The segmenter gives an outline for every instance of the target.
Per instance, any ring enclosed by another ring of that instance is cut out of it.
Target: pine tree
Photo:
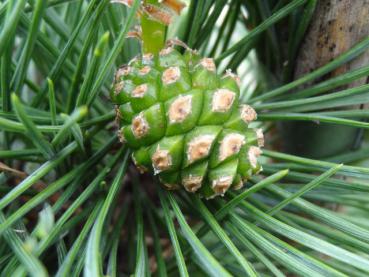
[[[369,38],[364,37],[342,50],[337,42],[335,55],[317,67],[300,74],[299,68],[317,10],[331,0],[263,0],[259,1],[223,0],[186,1],[186,8],[179,1],[97,0],[2,0],[0,7],[0,276],[131,276],[272,276],[367,276],[369,271],[369,231],[368,212],[369,186],[367,118],[368,86],[365,81],[369,71],[365,62],[359,68],[347,66],[355,61],[365,61],[369,45]],[[198,137],[203,138],[207,155],[195,160],[184,151]],[[344,133],[353,146],[338,149],[336,141],[343,139],[337,126],[350,128],[350,135]],[[331,21],[335,34],[355,26],[340,26]],[[360,23],[367,12],[364,4],[356,16]],[[337,16],[353,13],[348,5]],[[163,184],[173,188],[178,186],[186,189],[173,191],[163,188]],[[258,149],[262,146],[261,131],[266,141],[261,153]],[[141,175],[134,164],[149,172]],[[220,185],[219,177],[232,176]],[[299,125],[299,133],[290,128]],[[203,103],[221,111],[217,113]]]

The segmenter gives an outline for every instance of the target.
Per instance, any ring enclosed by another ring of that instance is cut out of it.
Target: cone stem
[[[141,20],[142,33],[143,53],[148,53],[157,54],[164,47],[166,32],[166,26],[156,20],[154,20],[146,13],[142,15]],[[157,5],[159,0],[146,0],[145,3],[151,5]]]

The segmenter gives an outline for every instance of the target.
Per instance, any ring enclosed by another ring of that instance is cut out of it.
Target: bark
[[[300,50],[296,65],[295,76],[297,78],[327,63],[344,52],[348,50],[361,40],[369,35],[369,0],[319,0],[317,6],[316,11],[306,37]],[[333,71],[328,77],[336,76],[352,69],[367,65],[369,61],[369,54],[365,53],[360,57],[348,63]],[[349,85],[350,86],[360,85],[366,82],[366,78],[363,78]]]
[[[369,0],[319,0],[311,24],[301,47],[296,61],[295,74],[296,79],[324,65],[352,47],[364,38],[369,35]],[[319,158],[334,155],[349,150],[355,146],[359,140],[360,132],[355,128],[334,125],[298,122],[293,122],[283,125],[286,144],[285,147],[288,152]],[[346,72],[369,64],[369,50],[359,57],[328,74],[316,82],[342,74]],[[361,85],[367,82],[367,78],[364,77],[348,85],[335,89],[335,91]],[[357,106],[356,108],[363,108],[363,106]]]

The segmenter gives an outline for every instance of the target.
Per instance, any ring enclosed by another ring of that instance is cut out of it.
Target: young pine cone
[[[133,150],[132,158],[139,170],[151,170],[169,190],[184,187],[188,192],[197,193],[207,198],[224,194],[229,188],[238,189],[242,187],[243,182],[262,169],[257,159],[261,152],[259,147],[263,146],[263,131],[249,128],[249,123],[256,119],[256,113],[249,105],[239,104],[239,81],[237,76],[228,72],[222,77],[217,75],[214,61],[209,58],[202,58],[191,49],[182,54],[170,47],[162,50],[159,55],[145,54],[140,58],[135,58],[126,65],[118,69],[111,97],[113,102],[117,105],[116,111],[120,126],[119,132],[121,140]]]

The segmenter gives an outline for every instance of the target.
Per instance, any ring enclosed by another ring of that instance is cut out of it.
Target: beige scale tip
[[[220,146],[219,156],[219,160],[222,161],[231,156],[238,153],[243,145],[246,143],[245,138],[243,135],[236,133],[233,133],[226,135],[223,139]]]
[[[162,76],[162,80],[163,84],[168,85],[174,83],[180,78],[181,74],[179,67],[170,67],[164,71]]]
[[[204,68],[209,71],[215,72],[216,70],[216,66],[213,59],[211,58],[204,58],[200,60],[199,64]]]
[[[168,47],[163,49],[159,52],[159,53],[160,56],[164,56],[170,54],[173,50],[173,48],[172,47]]]
[[[257,115],[254,109],[250,106],[245,104],[246,105],[241,105],[241,118],[244,122],[248,124],[257,118]]]
[[[155,56],[151,53],[146,53],[142,55],[142,60],[144,63],[148,63],[152,61],[154,57]]]
[[[118,130],[118,138],[121,143],[125,143],[126,141],[126,140],[122,131],[123,130]]]
[[[149,66],[145,66],[139,70],[139,73],[142,77],[143,76],[147,74],[151,71],[151,67]]]
[[[118,123],[119,123],[119,119],[123,118],[122,117],[121,111],[120,110],[119,105],[114,105],[114,109],[116,116],[116,118],[115,118]]]
[[[233,91],[226,89],[218,89],[214,94],[212,100],[212,111],[215,112],[228,112],[231,107],[233,103],[235,98],[235,94]]]
[[[163,181],[160,177],[160,180],[164,187],[168,190],[175,190],[180,189],[180,185],[176,184],[171,184],[163,182]]]
[[[155,152],[152,156],[152,163],[154,170],[154,174],[157,174],[161,172],[170,168],[172,164],[172,158],[168,150],[161,150],[159,146],[158,146]]]
[[[191,175],[181,181],[185,189],[189,192],[195,192],[201,187],[203,178],[202,176],[193,176]]]
[[[222,197],[227,190],[228,190],[232,183],[233,179],[233,177],[231,176],[223,176],[219,178],[212,181],[212,187],[214,191],[217,195],[222,195]]]
[[[132,122],[132,131],[135,137],[137,138],[141,138],[147,134],[149,130],[149,126],[142,113],[141,113],[135,117]]]
[[[231,78],[236,81],[236,82],[238,86],[239,87],[240,87],[241,81],[239,76],[234,73],[233,73],[231,69],[227,69],[225,75],[222,77],[225,78],[230,77]]]
[[[204,135],[196,137],[189,142],[189,146],[187,152],[187,156],[189,163],[193,163],[195,161],[205,157],[208,156],[211,148],[211,146],[215,138],[215,136],[211,135]]]
[[[257,159],[262,153],[261,149],[258,147],[254,146],[250,146],[248,153],[248,157],[252,168],[256,168],[257,166]]]
[[[134,98],[142,98],[144,96],[148,89],[148,85],[146,84],[143,84],[139,85],[132,91],[131,96]]]
[[[122,76],[127,76],[132,70],[133,69],[129,66],[122,66],[124,67],[120,67],[117,71],[115,77],[116,82],[119,81]]]
[[[260,147],[264,147],[264,135],[262,129],[258,128],[260,129],[256,129],[256,135],[259,148]]]
[[[114,94],[117,95],[123,90],[124,86],[124,81],[121,81],[117,83],[114,85]]]
[[[180,96],[175,99],[170,106],[168,113],[168,115],[170,123],[176,123],[183,122],[191,112],[192,110],[192,97],[191,95],[187,95],[185,96]]]

